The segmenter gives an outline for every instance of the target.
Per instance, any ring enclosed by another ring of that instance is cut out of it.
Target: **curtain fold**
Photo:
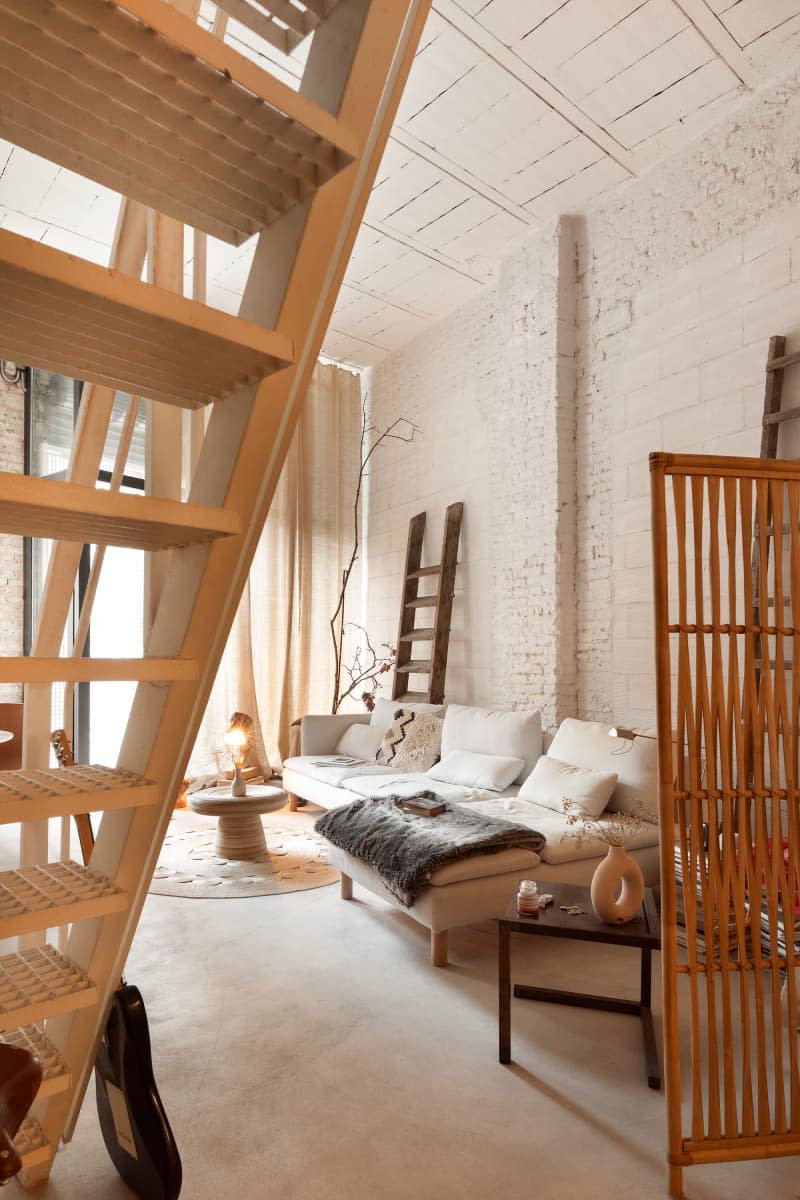
[[[255,722],[254,750],[262,766],[277,767],[288,752],[290,722],[307,712],[330,712],[333,688],[333,656],[329,624],[338,599],[342,572],[352,546],[355,496],[360,460],[361,410],[360,378],[333,365],[316,366],[278,484],[190,762],[190,775],[197,776],[227,769],[223,736],[233,711],[247,712]],[[348,586],[348,612],[359,621],[360,583],[356,569]]]

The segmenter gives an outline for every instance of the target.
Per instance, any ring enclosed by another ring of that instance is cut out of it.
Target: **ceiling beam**
[[[432,10],[492,60],[597,146],[631,175],[639,173],[636,158],[604,129],[594,121],[545,77],[541,75],[499,40],[482,24],[467,13],[453,0],[434,0]]]
[[[536,226],[541,223],[540,219],[504,194],[449,159],[416,137],[403,127],[395,126],[392,131],[391,140],[448,175],[511,216],[530,226]]]
[[[708,6],[705,0],[672,0],[675,5],[714,52],[748,89],[752,90],[760,86],[765,82],[764,78],[719,18]]]
[[[430,259],[470,280],[483,286],[489,281],[490,276],[479,276],[462,263],[411,236],[399,231],[382,221],[374,218],[362,221],[362,227],[370,229],[385,236]]]

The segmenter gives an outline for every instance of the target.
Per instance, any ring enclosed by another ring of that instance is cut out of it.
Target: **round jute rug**
[[[149,891],[158,895],[192,898],[234,898],[277,894],[326,886],[338,881],[339,873],[328,864],[327,845],[303,814],[276,813],[262,817],[268,850],[258,861],[236,861],[218,857],[214,850],[216,818],[199,815],[189,810],[177,810],[171,821]]]

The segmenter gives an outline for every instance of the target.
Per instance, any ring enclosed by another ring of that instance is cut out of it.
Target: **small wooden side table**
[[[514,985],[514,997],[620,1012],[641,1017],[648,1086],[657,1090],[661,1088],[661,1075],[651,1008],[651,953],[660,947],[660,925],[652,890],[646,888],[642,910],[631,922],[616,926],[603,923],[594,913],[588,887],[547,882],[541,885],[542,891],[553,894],[553,903],[540,910],[538,917],[523,917],[517,914],[516,896],[504,916],[498,919],[499,945],[499,1062],[511,1062],[511,972],[510,955],[511,933],[519,933],[641,948],[640,998],[638,1002],[612,997],[520,985]],[[585,912],[572,916],[561,909],[560,905],[579,905]]]
[[[245,797],[232,797],[229,787],[216,787],[189,794],[188,803],[193,811],[206,815],[215,815],[219,817],[214,846],[215,852],[219,857],[231,860],[258,861],[267,851],[261,814],[274,811],[285,806],[287,802],[287,793],[279,786],[247,784]]]

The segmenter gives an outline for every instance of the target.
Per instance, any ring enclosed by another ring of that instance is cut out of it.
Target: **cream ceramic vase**
[[[595,870],[591,883],[591,899],[595,912],[602,921],[614,925],[624,924],[633,919],[641,907],[644,896],[644,878],[638,863],[628,855],[624,847],[611,845],[606,856]]]

